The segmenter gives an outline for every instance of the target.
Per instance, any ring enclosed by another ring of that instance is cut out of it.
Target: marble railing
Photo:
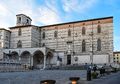
[[[16,62],[10,62],[4,61],[0,61],[0,72],[13,72],[20,71],[24,71],[28,70],[25,65],[20,64],[22,63]]]

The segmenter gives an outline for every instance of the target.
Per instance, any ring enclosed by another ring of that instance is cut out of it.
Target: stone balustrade
[[[25,65],[20,64],[22,63],[16,62],[10,62],[4,61],[0,61],[0,72],[12,72],[23,71],[27,71],[28,70]]]

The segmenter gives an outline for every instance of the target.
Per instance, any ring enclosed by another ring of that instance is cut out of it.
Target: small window
[[[36,42],[35,46],[36,44],[36,47],[38,47],[38,43]]]
[[[78,57],[75,57],[75,61],[78,61]]]
[[[21,17],[18,17],[18,23],[21,23]]]
[[[85,23],[82,24],[85,25]]]
[[[102,26],[98,25],[97,30],[98,33],[101,33],[101,27]]]
[[[7,35],[6,38],[7,42],[9,39]]]
[[[18,36],[21,36],[21,28],[19,28],[18,31]]]
[[[22,41],[20,39],[17,44],[17,48],[22,48]]]
[[[2,30],[0,30],[0,35],[2,32]]]
[[[27,18],[27,23],[29,23],[29,20]]]
[[[0,39],[2,39],[2,35],[0,35]]]
[[[85,52],[86,50],[86,43],[84,39],[82,42],[82,52]]]
[[[2,47],[2,43],[0,41],[0,47]]]
[[[85,27],[83,27],[82,30],[82,35],[85,35]]]
[[[45,43],[44,44],[43,42],[42,47],[45,47]]]
[[[43,32],[42,37],[44,40],[45,38],[45,32]]]
[[[71,30],[69,28],[68,32],[68,36],[71,36]]]
[[[97,41],[97,51],[101,51],[101,40],[99,38]]]
[[[56,30],[54,33],[54,37],[57,38],[58,34],[58,32]]]

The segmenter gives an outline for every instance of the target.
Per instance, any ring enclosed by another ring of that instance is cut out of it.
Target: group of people
[[[87,71],[87,73],[91,73],[91,71],[96,72],[98,70],[100,74],[100,76],[103,76],[106,72],[106,64],[105,64],[100,68],[98,68],[96,64],[94,64],[88,65],[86,62],[85,67]]]

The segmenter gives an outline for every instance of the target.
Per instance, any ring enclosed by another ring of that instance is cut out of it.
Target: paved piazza
[[[69,77],[71,77],[76,76],[82,78],[80,79],[85,79],[86,77],[86,71],[84,70],[42,70],[38,71],[37,69],[37,71],[21,72],[14,72],[4,73],[0,73],[0,84],[40,84],[40,81],[46,79],[54,79],[56,80],[56,84],[67,84],[71,81],[69,81]]]

